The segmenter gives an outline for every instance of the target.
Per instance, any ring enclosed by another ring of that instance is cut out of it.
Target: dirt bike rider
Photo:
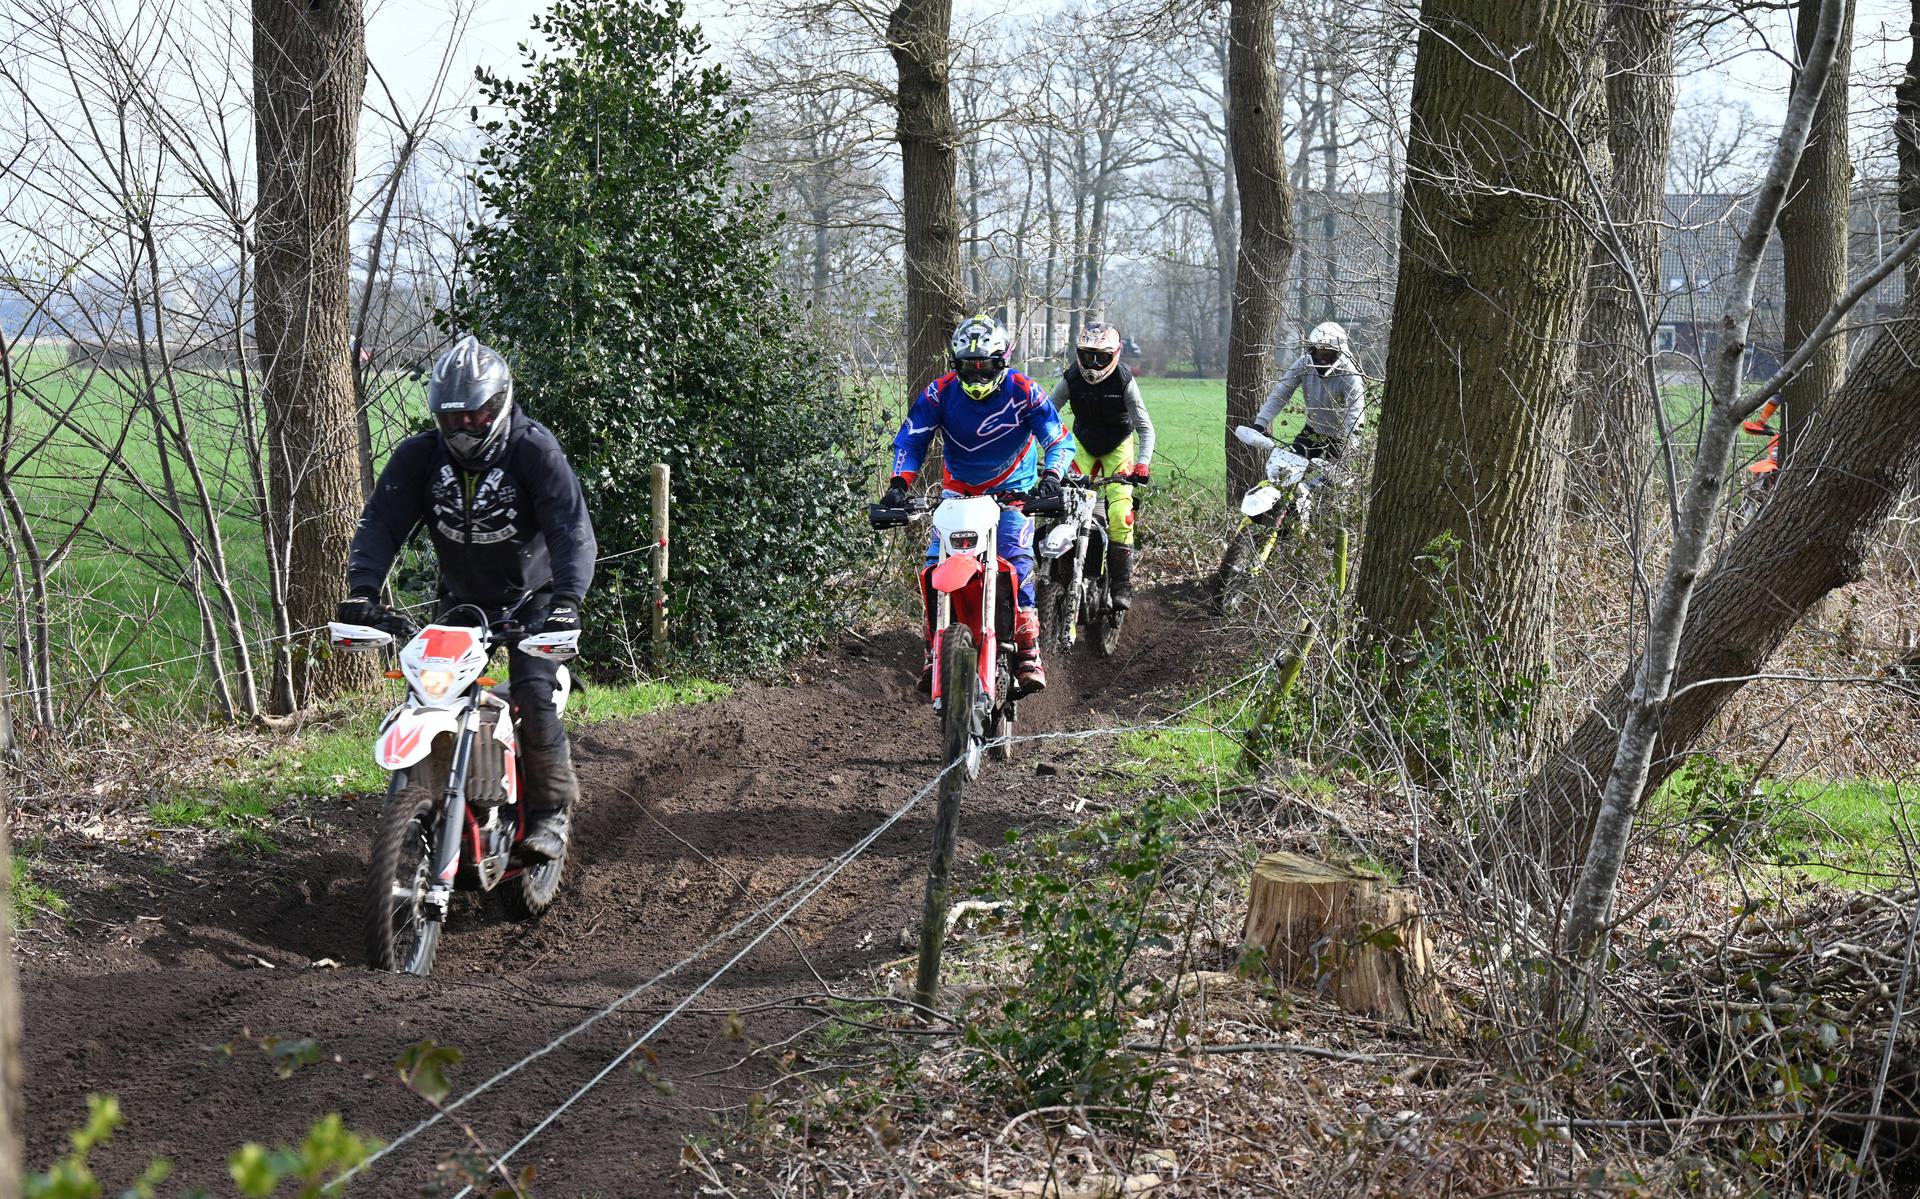
[[[376,626],[386,614],[378,598],[399,549],[422,522],[428,526],[439,567],[438,613],[466,603],[483,609],[490,624],[512,618],[529,634],[579,630],[580,606],[592,580],[597,546],[581,485],[552,433],[513,405],[511,373],[503,357],[468,334],[435,363],[426,400],[437,429],[407,437],[396,446],[360,519],[351,547],[348,575],[349,598],[339,606],[339,622]],[[519,754],[528,824],[519,852],[529,859],[558,859],[566,849],[570,811],[579,794],[569,743],[555,705],[558,663],[520,652],[516,645],[508,650],[512,700],[519,717]]]
[[[1073,470],[1088,477],[1118,475],[1145,484],[1148,480],[1156,433],[1132,373],[1120,361],[1122,338],[1116,326],[1092,321],[1084,326],[1076,343],[1075,360],[1066,369],[1050,397],[1056,408],[1072,412]],[[1107,506],[1108,555],[1107,568],[1112,607],[1125,612],[1130,606],[1134,529],[1133,486],[1112,483],[1103,490]]]
[[[896,436],[892,480],[880,503],[889,507],[902,507],[936,432],[943,433],[944,466],[943,496],[1024,491],[1043,501],[1060,495],[1060,479],[1074,451],[1056,408],[1036,382],[1007,365],[1011,344],[1007,331],[991,316],[976,315],[960,323],[950,340],[950,372],[931,383],[913,403]],[[996,553],[1013,567],[1018,581],[1014,631],[1016,687],[1024,695],[1044,690],[1046,678],[1039,647],[1040,630],[1035,594],[1032,520],[1017,508],[1003,509],[996,537]],[[931,690],[933,605],[923,585],[927,648],[920,684],[922,691]],[[938,560],[938,535],[929,548],[928,564]]]
[[[1259,410],[1253,424],[1261,433],[1271,436],[1272,423],[1298,390],[1305,398],[1306,424],[1286,448],[1303,458],[1339,460],[1345,453],[1364,422],[1364,379],[1349,353],[1349,340],[1343,326],[1329,320],[1314,327],[1303,340],[1303,352],[1289,365]]]

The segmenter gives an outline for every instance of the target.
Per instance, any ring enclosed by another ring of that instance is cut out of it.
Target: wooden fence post
[[[665,649],[668,635],[666,612],[666,584],[669,562],[670,467],[663,462],[652,466],[652,524],[655,540],[652,565],[653,583],[653,606],[651,636],[656,666]]]
[[[949,905],[952,867],[957,841],[957,829],[965,772],[957,760],[949,759],[946,770],[939,782],[933,848],[925,897],[914,992],[915,1001],[926,1013],[934,1009],[938,998],[939,976]]]

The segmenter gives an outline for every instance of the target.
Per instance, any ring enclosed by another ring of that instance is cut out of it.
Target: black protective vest
[[[1126,394],[1133,377],[1125,365],[1119,365],[1100,383],[1088,382],[1077,363],[1065,370],[1072,420],[1072,432],[1078,446],[1093,457],[1108,455],[1132,434],[1133,428]]]

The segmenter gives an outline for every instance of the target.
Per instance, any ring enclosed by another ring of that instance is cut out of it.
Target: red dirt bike
[[[526,653],[565,661],[578,655],[578,630],[529,636],[509,621],[488,627],[485,612],[464,604],[418,631],[398,614],[388,614],[377,627],[330,623],[330,641],[343,651],[366,652],[400,644],[400,669],[388,673],[407,682],[407,698],[383,719],[375,749],[376,762],[392,773],[385,803],[375,834],[364,911],[365,948],[372,969],[430,974],[454,889],[493,892],[511,919],[532,919],[547,910],[559,890],[565,858],[523,866],[515,854],[526,827],[517,766],[517,727],[507,686],[483,675],[494,652],[512,643]],[[572,680],[563,666],[558,672],[556,706],[564,711]],[[471,624],[453,618],[471,614]]]
[[[948,496],[935,505],[916,499],[899,508],[871,504],[868,518],[875,529],[909,527],[930,520],[939,541],[938,561],[921,572],[922,595],[932,615],[933,657],[932,701],[941,718],[944,762],[962,761],[966,779],[976,778],[984,755],[1003,762],[1011,758],[1010,738],[1017,717],[1019,697],[1013,675],[1013,628],[1018,582],[1013,566],[997,555],[996,536],[1002,509],[1023,504],[1032,512],[1031,496],[1008,492],[987,496]]]

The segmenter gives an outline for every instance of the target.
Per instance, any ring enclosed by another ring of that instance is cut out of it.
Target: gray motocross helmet
[[[475,470],[491,465],[505,448],[511,423],[512,401],[512,377],[505,358],[470,334],[462,337],[436,362],[429,380],[427,404],[448,454],[464,469]]]

